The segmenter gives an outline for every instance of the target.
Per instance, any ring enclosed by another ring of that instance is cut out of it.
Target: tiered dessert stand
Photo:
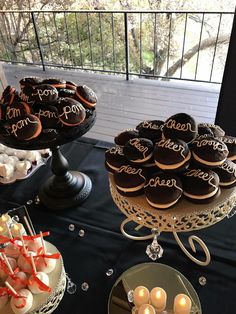
[[[151,259],[155,260],[163,255],[163,248],[158,244],[157,239],[161,232],[172,232],[178,244],[184,253],[195,263],[202,266],[206,266],[210,263],[211,259],[210,253],[205,243],[198,237],[194,235],[189,236],[188,241],[193,252],[196,253],[195,240],[201,247],[205,254],[205,260],[203,261],[199,260],[188,251],[180,239],[178,233],[194,231],[208,227],[220,221],[229,214],[236,204],[236,188],[225,189],[221,189],[221,194],[217,199],[209,204],[193,204],[183,198],[171,209],[165,211],[155,209],[147,203],[144,196],[132,197],[125,197],[120,195],[117,190],[112,175],[109,176],[111,196],[118,207],[127,217],[121,224],[121,231],[123,235],[132,240],[142,240],[153,239],[152,245],[148,245],[146,253]],[[151,229],[151,235],[137,237],[130,234],[125,230],[125,226],[132,221],[137,224],[136,231],[144,227]]]
[[[9,147],[26,150],[36,150],[50,148],[52,153],[51,166],[51,170],[54,175],[48,179],[39,191],[39,198],[42,204],[46,207],[53,210],[60,210],[69,208],[78,205],[88,197],[92,188],[92,183],[90,179],[86,174],[76,171],[68,171],[69,167],[67,160],[62,154],[60,150],[60,145],[68,143],[80,137],[89,131],[90,128],[94,125],[96,118],[96,112],[94,109],[89,115],[79,126],[73,127],[66,127],[58,132],[52,131],[41,135],[37,138],[29,141],[19,141],[11,135],[4,134],[0,136],[0,142]]]

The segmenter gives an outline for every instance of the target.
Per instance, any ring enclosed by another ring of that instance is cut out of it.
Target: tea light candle
[[[4,224],[10,225],[12,221],[10,216],[7,214],[3,214],[0,219],[0,226],[4,227],[6,225]]]
[[[142,286],[139,286],[135,288],[133,295],[133,300],[134,304],[138,307],[144,304],[145,304],[149,303],[149,299],[150,295],[149,291],[146,287]]]
[[[0,226],[0,235],[2,236],[6,236],[6,231],[7,231],[5,226]]]
[[[12,236],[15,237],[20,237],[22,235],[26,235],[26,232],[24,226],[20,223],[15,223],[11,229]]]
[[[175,297],[174,302],[174,314],[190,314],[192,304],[191,300],[187,295],[183,294],[179,294]]]
[[[139,314],[156,314],[156,312],[153,306],[149,304],[144,304],[139,308],[138,313]]]
[[[156,311],[160,312],[164,310],[165,310],[166,307],[167,295],[164,289],[163,289],[159,287],[156,287],[151,290],[150,297],[151,304],[155,307]]]

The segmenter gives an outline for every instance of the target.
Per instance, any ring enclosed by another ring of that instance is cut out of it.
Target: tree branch
[[[183,58],[181,58],[174,63],[167,71],[164,75],[165,76],[169,77],[173,76],[176,71],[182,66],[180,65],[184,66],[198,51],[198,49],[200,50],[204,50],[210,47],[217,45],[227,44],[229,42],[230,36],[229,34],[225,34],[218,37],[218,41],[216,37],[215,37],[204,39],[201,43],[199,48],[199,44],[197,44],[187,51],[183,56]]]

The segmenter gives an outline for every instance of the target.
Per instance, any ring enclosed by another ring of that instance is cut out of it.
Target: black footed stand
[[[39,192],[39,198],[42,204],[46,207],[52,210],[60,210],[72,208],[78,205],[84,201],[89,195],[91,191],[92,187],[92,183],[89,177],[81,172],[75,171],[68,171],[69,167],[68,163],[66,159],[62,154],[59,146],[54,146],[56,147],[51,148],[52,154],[51,165],[51,169],[54,175],[48,179],[40,189]]]

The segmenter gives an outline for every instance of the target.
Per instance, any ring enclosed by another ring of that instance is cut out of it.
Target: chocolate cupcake
[[[209,169],[204,169],[196,168],[194,169],[188,169],[188,171],[183,174],[182,178],[183,190],[183,194],[191,201],[199,203],[208,203],[212,201],[218,194],[219,190],[219,181],[220,183],[219,177],[215,172]]]
[[[40,104],[44,104],[53,103],[57,101],[58,97],[58,92],[56,88],[50,85],[46,84],[40,84],[42,85],[37,85],[37,86],[33,88],[32,94],[32,98],[35,103]]]
[[[139,137],[139,132],[137,130],[133,129],[126,129],[128,130],[124,130],[115,137],[114,140],[115,144],[120,145],[118,146],[123,146],[131,139]]]
[[[26,77],[24,78],[19,81],[20,87],[22,90],[25,86],[29,86],[33,87],[37,85],[42,84],[42,79],[38,77]]]
[[[176,139],[180,139],[186,142],[187,143],[189,143],[195,139],[197,135],[197,129],[198,131],[197,125],[195,121],[190,115],[183,113],[179,113],[177,114],[172,116],[165,121],[163,129],[163,134],[165,138]]]
[[[58,123],[59,123],[58,112],[57,108],[55,106],[51,106],[49,105],[44,107],[40,106],[34,111],[36,116],[40,119],[42,126],[45,129],[52,129],[56,128]]]
[[[63,89],[67,88],[66,87],[66,82],[67,81],[56,78],[46,78],[48,79],[44,79],[42,82],[42,84],[48,84],[52,86],[58,90]]]
[[[144,121],[137,125],[136,128],[139,132],[139,136],[143,138],[146,138],[151,140],[155,143],[157,141],[161,139],[162,135],[162,131],[164,124],[164,122],[159,120],[146,120],[148,121]]]
[[[13,123],[13,122],[18,120],[23,119],[26,113],[30,114],[31,113],[31,109],[29,105],[28,104],[24,102],[19,102],[21,103],[15,103],[11,105],[7,106],[6,111],[5,118],[7,122]]]
[[[145,186],[144,190],[147,201],[152,207],[163,210],[167,209],[171,207],[177,203],[181,196],[183,191],[182,189],[182,185],[181,181],[178,176],[174,174],[166,173],[161,173],[151,177],[148,182]]]
[[[152,141],[144,138],[134,138],[132,139],[131,139],[125,144],[124,149],[124,154],[127,159],[133,163],[143,164],[148,162],[151,158],[153,155],[153,149],[154,149]]]
[[[223,188],[230,188],[236,185],[236,164],[231,161],[232,160],[226,159],[223,164],[219,167],[215,168],[214,171],[218,174],[220,181],[220,186]]]
[[[114,180],[118,191],[121,195],[128,196],[135,196],[143,194],[143,190],[146,180],[144,170],[140,167],[132,165],[124,165],[120,167],[120,168],[114,175]]]
[[[191,147],[192,151],[192,155],[195,162],[201,166],[205,167],[209,167],[213,168],[221,165],[226,159],[228,155],[228,149],[226,145],[221,141],[216,138],[210,137],[205,137],[207,138],[202,138],[194,140],[192,143]]]
[[[57,106],[58,110],[59,118],[63,125],[70,126],[76,126],[80,124],[84,121],[86,114],[84,107],[77,101],[73,99],[69,98],[61,98],[58,102]]]
[[[83,104],[84,107],[88,108],[92,108],[96,106],[97,101],[97,97],[93,90],[87,86],[85,85],[81,86],[77,86],[76,91],[76,98],[79,102]]]
[[[156,143],[156,145],[154,151],[154,159],[157,166],[161,169],[166,171],[175,172],[180,172],[184,170],[188,167],[191,156],[191,153],[187,144],[183,141],[179,139],[172,140],[170,139],[163,139]]]
[[[111,173],[114,173],[119,170],[120,167],[126,164],[127,164],[127,160],[124,155],[123,150],[123,148],[119,146],[114,146],[116,147],[112,147],[105,152],[105,166],[107,170]]]
[[[34,115],[30,114],[25,114],[25,116],[21,119],[11,125],[11,134],[20,140],[29,140],[35,138],[41,133],[42,127],[39,118]]]
[[[225,135],[225,131],[219,126],[214,124],[206,123],[201,123],[197,126],[201,128],[202,127],[206,127],[210,128],[210,129],[213,133],[214,137],[220,137]]]
[[[77,84],[71,81],[66,81],[66,89],[72,90],[76,91],[77,87]]]
[[[75,91],[71,89],[63,89],[59,90],[59,97],[61,97],[66,98],[64,97],[74,98],[75,95]]]
[[[236,137],[229,136],[226,136],[222,137],[218,137],[219,140],[226,144],[227,147],[229,151],[228,157],[227,158],[232,161],[236,163]]]

